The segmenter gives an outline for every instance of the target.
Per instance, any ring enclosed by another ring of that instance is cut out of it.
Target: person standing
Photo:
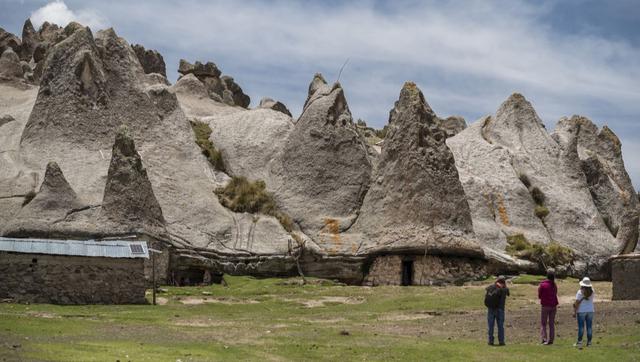
[[[586,325],[587,335],[587,346],[590,346],[592,342],[592,328],[594,313],[595,311],[594,306],[595,292],[589,277],[585,277],[579,282],[580,288],[576,295],[576,300],[574,303],[574,315],[577,319],[578,327],[578,337],[577,342],[573,345],[581,349],[585,325]]]
[[[486,288],[485,301],[485,305],[487,308],[488,332],[488,345],[494,346],[494,327],[496,323],[498,327],[498,340],[500,346],[505,346],[505,340],[504,324],[505,316],[505,305],[507,296],[509,296],[509,290],[506,284],[506,278],[503,276],[499,276],[494,283]]]
[[[542,345],[553,345],[555,334],[555,320],[557,309],[559,303],[557,295],[557,286],[555,283],[555,272],[552,268],[547,271],[547,278],[539,284],[538,293],[541,306],[541,323],[540,332]],[[549,332],[547,335],[547,324],[549,325]]]

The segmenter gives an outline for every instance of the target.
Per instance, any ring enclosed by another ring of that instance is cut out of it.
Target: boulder
[[[308,103],[283,146],[282,153],[273,171],[274,178],[279,180],[273,189],[279,202],[288,214],[301,224],[303,231],[312,235],[329,225],[339,224],[340,229],[348,228],[354,221],[370,180],[372,165],[365,142],[356,129],[341,86],[338,82],[331,86],[325,83],[308,96],[314,100]]]
[[[132,47],[136,55],[144,70],[144,72],[148,74],[153,73],[157,73],[162,75],[166,77],[166,68],[164,60],[162,56],[158,51],[149,49],[150,50],[145,49],[144,46],[135,43]]]
[[[278,101],[276,101],[270,98],[265,97],[260,101],[259,108],[263,108],[270,109],[280,112],[289,116],[289,117],[293,117],[292,116],[286,105]]]
[[[390,113],[388,129],[376,173],[372,178],[372,183],[360,210],[360,214],[352,231],[364,234],[363,242],[357,253],[403,252],[418,251],[433,254],[482,257],[483,253],[479,246],[473,239],[471,213],[460,182],[453,155],[445,143],[447,135],[434,112],[426,102],[422,93],[414,83],[406,82],[401,90],[399,99]]]
[[[0,57],[0,78],[9,79],[18,79],[22,78],[24,73],[22,65],[18,56],[11,48],[7,48]]]
[[[236,83],[232,77],[228,76],[222,76],[221,79],[224,83],[226,87],[226,89],[230,91],[232,96],[233,102],[236,106],[239,106],[243,108],[248,108],[250,102],[250,98],[248,95],[244,94],[242,88]]]
[[[100,220],[114,224],[125,225],[131,229],[130,231],[148,228],[162,228],[165,223],[161,208],[156,198],[145,168],[142,163],[141,157],[136,150],[134,141],[126,127],[122,127],[116,135],[112,151],[112,156],[106,182],[100,215]]]

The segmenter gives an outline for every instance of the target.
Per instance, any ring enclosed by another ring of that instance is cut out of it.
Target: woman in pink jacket
[[[555,318],[558,304],[559,304],[557,296],[557,287],[555,283],[555,272],[552,268],[547,271],[547,278],[540,283],[538,290],[538,294],[541,305],[541,336],[542,344],[547,345],[553,344],[555,333]],[[549,333],[547,338],[547,323],[549,326]]]

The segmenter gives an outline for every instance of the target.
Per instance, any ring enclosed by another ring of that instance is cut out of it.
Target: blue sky
[[[282,101],[297,115],[304,102],[309,81],[315,72],[322,72],[327,80],[334,81],[342,64],[350,59],[341,77],[354,118],[362,118],[375,127],[383,126],[405,80],[413,80],[420,86],[433,109],[441,116],[462,115],[469,124],[484,115],[494,113],[501,102],[514,92],[520,92],[530,100],[550,131],[561,116],[585,115],[599,125],[608,125],[622,139],[625,162],[636,187],[640,187],[640,3],[636,1],[603,1],[581,0],[547,1],[298,1],[234,1],[176,0],[133,1],[69,0],[60,1],[22,0],[0,0],[0,26],[19,35],[24,20],[30,16],[36,24],[48,18],[61,23],[74,19],[91,26],[93,30],[111,26],[131,43],[140,43],[163,53],[170,81],[175,79],[179,59],[214,61],[224,73],[233,76],[251,97],[253,106],[265,95]]]

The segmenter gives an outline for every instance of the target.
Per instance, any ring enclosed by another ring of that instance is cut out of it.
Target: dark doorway
[[[406,261],[402,261],[402,286],[409,286],[413,284],[413,261],[411,260],[404,260]]]

